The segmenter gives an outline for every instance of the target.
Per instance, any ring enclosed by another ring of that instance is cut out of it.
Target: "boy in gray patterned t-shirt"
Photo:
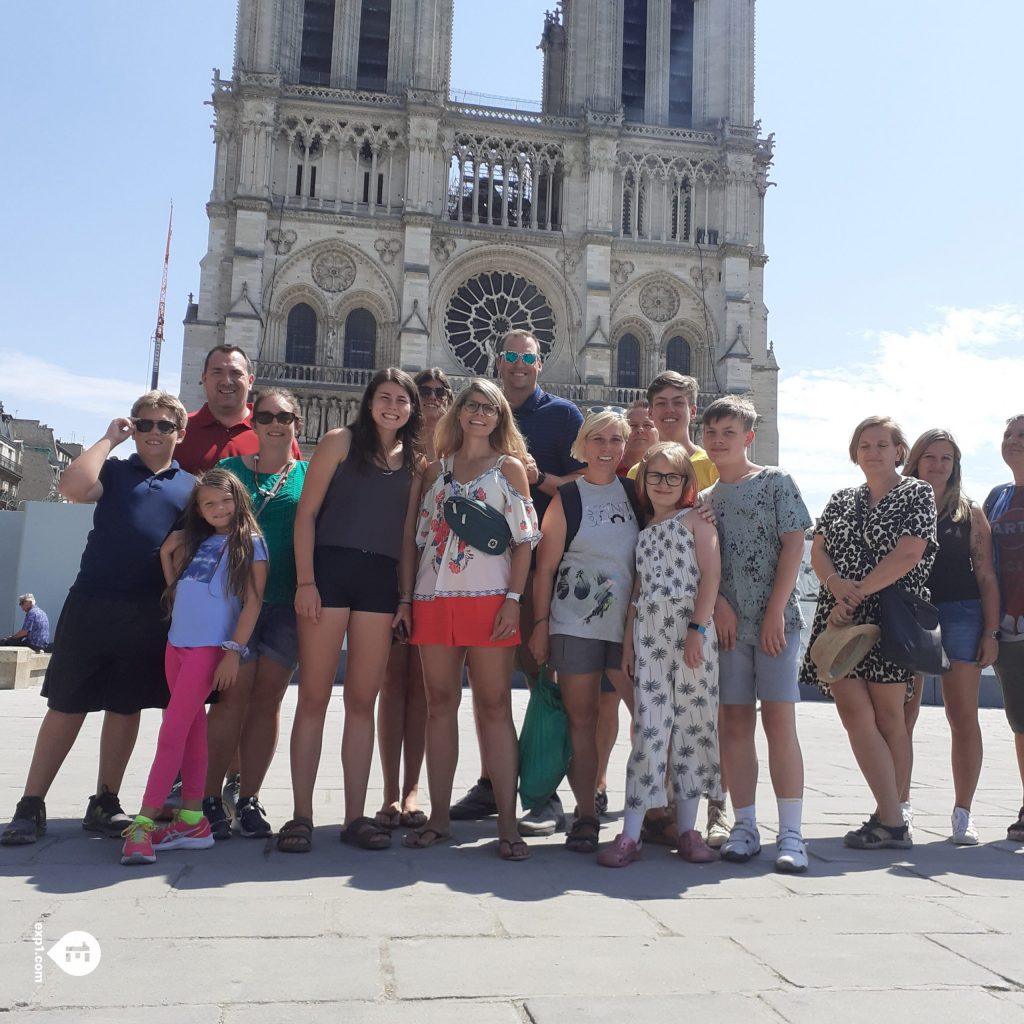
[[[795,588],[804,549],[804,531],[813,524],[794,480],[781,468],[756,466],[748,457],[757,415],[752,403],[731,395],[711,403],[702,415],[704,446],[720,478],[700,496],[714,511],[721,540],[722,578],[714,615],[720,648],[720,704],[719,729],[722,766],[730,786],[736,822],[722,850],[723,859],[744,863],[761,851],[754,804],[758,770],[755,737],[758,699],[768,747],[771,775],[778,803],[779,835],[775,868],[783,872],[803,872],[809,866],[802,834],[803,760],[796,729],[795,704],[801,699],[797,680],[801,619]]]

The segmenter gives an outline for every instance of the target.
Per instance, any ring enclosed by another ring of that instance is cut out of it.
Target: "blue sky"
[[[833,489],[858,477],[843,455],[852,425],[872,412],[895,414],[912,436],[931,425],[951,427],[964,445],[966,482],[976,496],[1007,475],[997,452],[1003,419],[1024,407],[1024,304],[1020,282],[1024,208],[1016,183],[1024,152],[1018,125],[1017,43],[1024,35],[1024,5],[1017,0],[986,0],[972,8],[947,0],[864,0],[856,6],[805,0],[758,2],[756,114],[777,142],[766,216],[768,329],[780,364],[781,462],[795,473],[815,511]],[[148,349],[155,322],[168,204],[176,203],[161,384],[176,388],[186,296],[199,285],[199,261],[206,251],[205,205],[212,181],[211,68],[231,74],[235,4],[226,0],[175,0],[174,4],[58,2],[49,9],[45,69],[35,45],[9,46],[0,74],[11,123],[0,174],[8,222],[5,269],[0,278],[0,397],[7,411],[49,422],[63,438],[92,441],[149,381]],[[457,0],[452,82],[454,88],[524,98],[540,96],[540,53],[535,49],[550,0],[518,0],[515,17],[493,0]],[[7,39],[36,38],[40,22],[31,5],[17,3],[4,13]]]

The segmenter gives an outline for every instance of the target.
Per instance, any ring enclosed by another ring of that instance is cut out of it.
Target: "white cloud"
[[[999,306],[992,309],[944,309],[942,321],[905,333],[881,331],[866,335],[857,350],[864,353],[860,361],[849,361],[830,370],[810,370],[782,376],[779,387],[780,462],[796,476],[813,515],[818,513],[833,490],[863,481],[858,470],[850,463],[847,448],[854,425],[870,414],[891,414],[903,427],[911,443],[925,428],[940,427],[953,431],[963,451],[965,490],[981,501],[991,486],[1009,476],[998,450],[1005,419],[1024,408],[1024,306]]]

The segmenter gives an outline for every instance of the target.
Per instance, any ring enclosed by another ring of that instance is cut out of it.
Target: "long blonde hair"
[[[462,447],[464,440],[463,431],[458,418],[467,401],[476,393],[498,409],[497,423],[489,436],[490,446],[496,451],[524,461],[528,454],[527,444],[516,424],[510,405],[500,388],[492,381],[482,378],[471,378],[437,424],[435,431],[435,450],[438,458],[453,455]]]
[[[919,478],[919,462],[924,453],[934,442],[945,441],[951,445],[953,452],[953,468],[942,498],[941,503],[937,503],[937,516],[940,520],[948,514],[954,523],[970,520],[972,501],[962,492],[961,451],[953,435],[948,431],[936,428],[925,431],[915,442],[910,450],[903,472],[904,477]]]

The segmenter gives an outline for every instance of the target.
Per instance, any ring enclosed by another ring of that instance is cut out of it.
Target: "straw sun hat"
[[[829,683],[846,677],[867,654],[880,638],[880,629],[878,625],[865,624],[840,626],[828,625],[811,646],[811,658],[817,668],[818,676],[822,682]]]

